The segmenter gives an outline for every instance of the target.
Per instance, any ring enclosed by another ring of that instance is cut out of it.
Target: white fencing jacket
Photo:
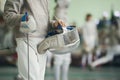
[[[14,27],[16,28],[14,28],[16,32],[15,35],[16,33],[16,37],[24,37],[23,33],[20,32],[19,29],[21,21],[21,19],[24,13],[27,12],[29,13],[27,14],[33,16],[35,21],[37,25],[36,31],[33,33],[29,33],[29,36],[36,37],[44,37],[46,35],[49,22],[48,6],[48,0],[33,0],[35,1],[31,0],[8,0],[6,1],[5,10],[5,14],[4,16],[7,26]]]
[[[88,21],[88,23],[87,21],[83,27],[82,26],[83,35],[83,39],[86,45],[86,48],[90,49],[90,50],[94,48],[96,42],[97,36],[97,32],[96,23],[95,25],[94,21]]]

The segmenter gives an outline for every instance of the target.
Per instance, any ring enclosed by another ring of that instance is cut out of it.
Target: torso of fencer
[[[34,19],[36,23],[37,27],[36,31],[32,33],[29,33],[29,36],[36,37],[45,37],[47,33],[47,30],[49,22],[49,16],[48,12],[49,14],[48,9],[48,0],[33,0],[35,1],[31,0],[23,0],[23,4],[20,8],[20,14],[24,14],[25,12],[29,13],[27,14],[33,16]],[[15,27],[15,32],[17,32],[16,35],[17,33],[17,37],[24,37],[23,32],[22,34],[19,30],[19,27]]]
[[[96,36],[96,26],[94,22],[93,21],[89,21],[88,23],[87,21],[83,27],[83,35],[85,43],[90,43],[92,42],[90,41],[95,42]]]

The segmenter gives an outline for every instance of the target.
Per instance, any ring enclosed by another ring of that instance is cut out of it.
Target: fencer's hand
[[[28,20],[27,21],[23,21],[21,22],[20,31],[23,33],[35,32],[36,30],[37,25],[36,24],[35,20],[33,16],[29,15],[28,18]]]
[[[59,24],[63,27],[67,26],[66,25],[63,21],[59,19],[60,20],[56,20],[53,25],[55,27],[57,27]]]

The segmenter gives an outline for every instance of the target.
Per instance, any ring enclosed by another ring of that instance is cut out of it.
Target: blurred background
[[[115,11],[119,11],[120,9],[119,5],[120,1],[120,0],[114,0],[116,1],[112,0],[105,0],[107,1],[101,0],[90,0],[92,1],[84,0],[71,0],[70,5],[68,9],[68,14],[69,22],[76,22],[76,23],[80,28],[81,24],[82,26],[84,22],[84,19],[87,13],[91,13],[93,16],[95,20],[99,20],[102,16],[103,12],[107,12],[108,14],[109,19],[111,15],[111,9],[113,9]],[[54,10],[53,10],[55,6],[56,5],[54,0],[51,0],[50,3],[50,9],[53,9],[51,10],[50,11],[51,16],[55,15],[54,14]]]
[[[69,7],[68,6],[66,12],[65,16],[67,16],[69,25],[75,26],[75,27],[78,31],[80,39],[80,43],[78,48],[72,52],[71,53],[69,57],[70,58],[68,71],[68,80],[120,80],[120,0],[74,0],[70,0]],[[17,78],[19,77],[17,69],[17,54],[15,50],[15,42],[13,32],[9,29],[4,28],[4,21],[2,15],[3,10],[4,12],[4,4],[6,0],[0,0],[0,51],[0,80],[18,80]],[[46,69],[45,80],[54,80],[55,68],[54,70],[55,60],[55,55],[50,53],[48,56],[47,64]],[[51,20],[52,20],[55,14],[55,8],[58,3],[53,0],[49,0],[49,4],[50,16]],[[67,0],[60,0],[64,2],[60,4],[65,4]],[[58,18],[60,18],[59,15]]]

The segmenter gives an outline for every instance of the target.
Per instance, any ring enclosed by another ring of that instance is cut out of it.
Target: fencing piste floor
[[[86,69],[71,67],[69,71],[69,75],[67,76],[69,76],[69,80],[120,80],[120,67],[101,67],[97,68],[93,71],[90,71]],[[17,68],[15,67],[0,67],[0,80],[14,80],[14,79],[17,74]],[[50,69],[48,68],[46,69],[45,80],[54,80],[54,75],[53,71],[54,72],[52,68]]]

